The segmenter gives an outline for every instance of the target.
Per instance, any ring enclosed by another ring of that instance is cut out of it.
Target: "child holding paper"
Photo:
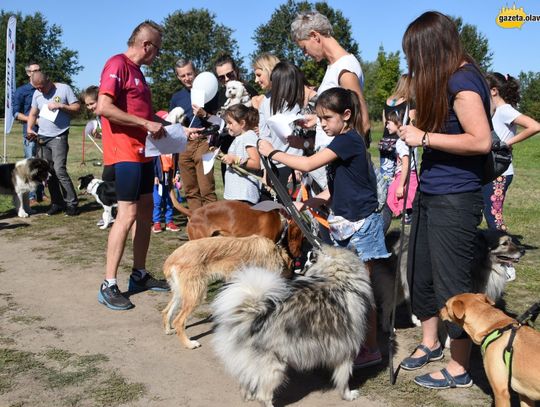
[[[260,197],[260,187],[259,182],[256,178],[239,173],[235,169],[232,164],[248,169],[255,170],[260,170],[260,157],[257,151],[257,144],[258,138],[254,130],[258,126],[259,112],[254,108],[238,104],[230,107],[226,110],[223,116],[226,122],[229,134],[235,138],[228,150],[227,154],[223,156],[222,160],[227,166],[225,176],[224,199],[231,200],[239,200],[250,204],[254,204],[258,202]]]

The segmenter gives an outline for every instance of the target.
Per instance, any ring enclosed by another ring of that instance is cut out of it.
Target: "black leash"
[[[276,193],[285,207],[286,210],[291,217],[296,223],[306,238],[312,245],[315,248],[319,249],[322,245],[322,240],[312,234],[310,228],[307,227],[302,216],[294,204],[285,187],[281,183],[271,167],[270,160],[261,155],[261,160],[268,176]]]
[[[405,184],[405,188],[403,200],[403,205],[400,234],[400,242],[396,267],[395,272],[394,292],[392,306],[389,342],[388,346],[389,348],[389,369],[390,383],[394,386],[401,366],[400,364],[394,372],[393,364],[394,348],[396,336],[396,331],[394,327],[395,323],[396,306],[398,291],[400,283],[400,275],[401,261],[403,253],[403,248],[405,237],[405,220],[407,201],[409,193],[409,189],[411,176],[412,161],[415,160],[415,168],[417,165],[413,148],[409,146],[409,159],[407,167],[407,171],[408,177]],[[409,104],[407,104],[403,120],[403,125],[406,125],[408,121],[409,109]],[[402,172],[401,176],[403,176],[403,168]]]
[[[540,301],[535,303],[521,315],[517,318],[518,323],[521,325],[527,324],[529,320],[534,324],[538,315],[539,315],[540,311]]]

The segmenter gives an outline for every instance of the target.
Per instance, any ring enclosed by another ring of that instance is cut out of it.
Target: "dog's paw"
[[[170,327],[166,327],[165,330],[165,334],[167,335],[171,335],[176,333],[176,330],[175,329]]]
[[[201,347],[201,345],[198,341],[192,340],[190,340],[186,346],[186,348],[191,349],[195,349]]]
[[[25,210],[21,209],[18,212],[18,217],[22,218],[26,218],[30,216],[29,215]]]
[[[421,322],[413,313],[411,316],[411,321],[415,326],[419,327],[421,326]]]
[[[360,394],[359,391],[360,390],[348,390],[343,394],[342,398],[347,401],[352,401],[358,398]]]
[[[99,227],[101,230],[104,230],[108,228],[109,224],[105,224]]]
[[[248,389],[241,389],[241,393],[243,400],[247,402],[250,401],[254,401],[256,398],[256,396],[254,392]]]

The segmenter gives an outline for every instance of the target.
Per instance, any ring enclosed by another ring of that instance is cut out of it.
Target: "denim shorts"
[[[360,259],[364,262],[375,259],[386,258],[390,257],[392,255],[386,250],[383,226],[383,220],[381,214],[377,212],[374,212],[366,218],[364,223],[360,229],[353,234],[350,238],[339,241],[335,241],[335,245],[348,248],[355,251]]]
[[[154,179],[154,173],[153,162],[151,161],[147,163],[129,162],[121,162],[114,164],[115,182],[115,187],[118,201],[137,202],[141,195],[153,193]]]

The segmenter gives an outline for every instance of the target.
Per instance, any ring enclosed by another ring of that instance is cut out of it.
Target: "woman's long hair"
[[[287,61],[283,61],[276,64],[271,74],[272,91],[270,100],[271,110],[271,114],[275,114],[284,110],[290,110],[296,105],[303,108],[304,100],[304,78],[300,70],[292,63]]]
[[[391,95],[392,98],[398,99],[402,98],[410,101],[413,97],[411,90],[411,86],[408,74],[402,74],[398,80],[394,89]]]
[[[440,12],[430,11],[421,15],[408,26],[402,41],[402,46],[407,59],[409,70],[409,76],[412,81],[412,88],[416,98],[416,124],[418,128],[428,131],[441,131],[449,112],[448,89],[448,81],[452,74],[458,70],[463,61],[474,63],[473,59],[467,55],[462,46],[456,26],[450,18]]]

